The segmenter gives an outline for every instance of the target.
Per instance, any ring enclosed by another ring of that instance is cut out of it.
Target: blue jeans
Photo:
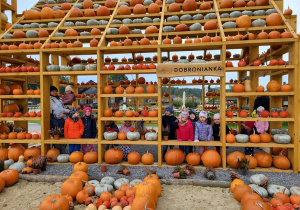
[[[81,145],[79,144],[69,144],[69,151],[70,155],[73,151],[80,151],[80,149]]]
[[[191,146],[179,146],[180,150],[182,150],[185,154],[186,155],[193,151],[193,147]]]

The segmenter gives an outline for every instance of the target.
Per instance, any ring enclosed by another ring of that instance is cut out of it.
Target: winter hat
[[[217,113],[213,115],[215,116],[212,118],[216,119],[220,119],[220,115],[221,114]]]
[[[189,110],[189,115],[192,114],[194,114],[196,117],[196,114],[194,110]]]
[[[165,109],[165,111],[167,111],[171,113],[173,113],[173,107],[171,106],[167,106]]]
[[[87,106],[86,106],[83,111],[84,111],[84,117],[86,117],[86,111],[89,110],[91,114],[91,119],[92,117],[92,108]]]
[[[80,111],[76,108],[72,107],[70,111],[70,115],[72,116],[73,115],[77,112]]]
[[[58,91],[58,89],[54,86],[50,86],[50,93],[52,91],[56,91],[54,90]]]
[[[207,118],[207,112],[205,111],[201,111],[199,115],[199,117],[203,117]]]
[[[258,112],[261,112],[266,109],[262,106],[259,106],[257,109]]]
[[[69,84],[67,87],[66,85],[65,92],[67,91],[71,91],[72,93],[72,88]]]

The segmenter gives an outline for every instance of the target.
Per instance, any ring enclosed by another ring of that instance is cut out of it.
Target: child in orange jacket
[[[78,109],[74,108],[73,107],[70,111],[70,115],[65,122],[64,129],[64,134],[65,138],[72,139],[80,139],[84,132],[84,126],[82,121],[79,116],[79,112]],[[69,151],[70,155],[73,151],[80,151],[80,144],[69,144]]]

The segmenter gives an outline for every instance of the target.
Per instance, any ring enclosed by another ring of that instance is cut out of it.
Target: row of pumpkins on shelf
[[[152,110],[148,111],[145,106],[140,114],[140,113],[136,111],[134,112],[131,110],[129,110],[125,111],[125,116],[128,117],[139,117],[141,115],[143,117],[157,117],[158,115],[158,111],[154,110]],[[114,112],[110,109],[108,108],[104,110],[103,115],[105,117],[113,117],[111,116],[118,117],[122,117],[124,116],[124,112],[120,110]]]
[[[84,164],[76,163],[73,168],[74,173],[61,185],[61,195],[50,195],[41,203],[39,209],[41,210],[46,208],[54,203],[59,209],[69,209],[69,207],[74,208],[74,200],[79,204],[84,204],[87,206],[86,210],[105,210],[110,208],[113,210],[128,210],[135,209],[135,210],[147,208],[156,209],[157,201],[161,194],[161,185],[159,181],[159,177],[155,174],[147,175],[143,180],[139,179],[135,179],[131,181],[125,178],[121,178],[116,180],[112,177],[108,176],[102,178],[100,181],[96,180],[89,180],[88,172],[88,166]],[[95,200],[92,199],[96,196]]]
[[[279,92],[279,90],[282,92],[288,92],[292,91],[292,89],[291,85],[287,84],[282,85],[282,87],[276,80],[272,80],[267,84],[267,88],[268,92]],[[241,84],[241,83],[233,85],[232,90],[234,92],[252,92],[251,83],[252,82],[248,79],[244,81],[244,84]],[[256,92],[264,92],[264,88],[263,86],[259,86],[256,88]]]
[[[102,69],[103,70],[133,70],[150,69],[156,69],[156,65],[152,63],[153,64],[145,64],[141,63],[139,64],[134,64],[131,66],[128,64],[124,66],[125,65],[118,65],[120,66],[116,69],[114,64],[110,64],[107,68],[107,66],[103,66]]]
[[[290,190],[286,187],[281,185],[271,184],[268,183],[269,178],[262,174],[256,174],[251,176],[249,180],[251,184],[247,185],[240,177],[240,176],[235,173],[232,173],[231,176],[232,181],[230,185],[231,192],[233,193],[233,197],[242,204],[242,210],[256,210],[260,209],[269,210],[294,210],[299,209],[300,201],[300,192],[298,187],[290,187]]]
[[[131,85],[133,86],[137,84],[136,80],[127,80],[123,81],[125,80],[120,80],[119,83],[111,81],[108,81],[108,85],[122,85],[126,86],[127,85]],[[157,84],[156,80],[155,82],[151,81],[150,82],[146,82],[144,77],[140,77],[138,80],[138,84],[144,84],[148,85],[149,84],[154,85],[152,84],[156,85]]]
[[[158,45],[158,42],[153,36],[153,40],[150,41],[146,36],[139,41],[136,38],[136,41],[132,41],[132,39],[128,38],[126,38],[123,42],[120,38],[120,40],[121,41],[117,42],[113,40],[114,41],[109,42],[109,46],[111,47],[120,46],[129,46],[146,45]]]
[[[62,65],[61,66],[59,65],[52,64],[47,66],[46,65],[46,70],[49,71],[73,71],[71,70],[76,71],[93,71],[97,70],[97,64],[90,64],[86,65],[80,64],[76,64],[72,66]]]
[[[136,61],[141,62],[145,59],[145,61],[151,61],[151,57],[145,57],[144,59],[144,56],[140,54],[136,56]],[[120,60],[117,58],[113,58],[111,59],[108,55],[107,58],[106,56],[104,60],[106,63],[117,62]],[[134,61],[133,58],[128,58],[128,59],[124,56],[121,60],[121,62],[132,62]],[[157,55],[154,55],[152,58],[152,59],[155,63],[157,60]]]
[[[0,86],[0,95],[23,95],[23,90],[21,86],[15,83],[13,83],[8,85],[2,84]],[[27,95],[40,95],[40,89],[34,90],[29,89],[28,91],[27,89]],[[20,69],[22,68],[18,67],[16,67]],[[9,68],[8,66],[7,68]]]
[[[5,39],[15,39],[32,38],[42,38],[49,37],[49,33],[46,29],[42,29],[42,28],[38,30],[40,31],[33,30],[29,30],[25,32],[20,30],[17,30],[12,33],[14,34],[4,34],[3,37]]]
[[[242,153],[238,151],[236,151],[229,154],[226,159],[227,164],[232,168],[237,169],[239,166],[239,161],[243,161],[244,158],[246,158],[249,166],[249,168],[254,169],[257,167],[268,168],[272,166],[272,163],[276,168],[285,170],[290,169],[291,165],[290,161],[289,160],[286,155],[285,153],[284,155],[282,150],[279,154],[276,154],[273,158],[269,153],[263,152],[258,152],[253,156],[246,155],[246,156]]]
[[[262,119],[263,118],[267,118],[270,117],[275,118],[279,117],[283,118],[287,118],[289,116],[289,112],[284,110],[280,111],[280,113],[279,113],[276,111],[271,112],[271,115],[269,111],[265,110],[263,110],[261,114]],[[243,110],[239,113],[239,117],[243,118],[247,118],[248,116],[248,112],[244,110]],[[227,117],[232,118],[234,115],[232,111],[227,111],[226,114]]]
[[[7,113],[5,112],[1,113],[0,116],[3,117],[22,117],[22,114],[24,118],[25,117],[41,117],[41,111],[40,111],[36,113],[35,111],[31,111],[31,112],[28,113],[28,112],[24,114],[24,115],[20,112],[14,112],[16,113],[8,112]]]
[[[121,131],[122,132],[117,133],[117,132],[111,129],[108,129],[108,130],[104,132],[104,139],[107,140],[128,140],[133,141],[140,140],[141,138],[141,136],[139,132],[135,130],[136,129],[132,127],[129,132],[126,133]],[[157,136],[156,130],[151,129],[150,131],[145,134],[145,140],[154,141],[156,141],[158,138],[158,134]],[[126,116],[126,111],[125,114]],[[130,114],[129,116],[131,116]],[[128,113],[127,114],[128,116]]]
[[[187,81],[185,79],[181,80],[180,79],[174,80],[175,79],[170,80],[169,78],[165,77],[163,78],[162,79],[162,83],[165,84],[169,84],[167,83],[174,84],[186,84]],[[220,83],[220,79],[218,78],[216,81],[212,79],[208,81],[209,80],[204,80],[204,83],[212,83],[216,82],[218,84]],[[199,83],[203,83],[203,81],[200,77],[198,80],[194,78],[192,81],[193,84]]]
[[[134,87],[130,85],[125,89],[121,86],[115,88],[115,93],[118,94],[124,94],[124,93],[126,89],[126,94],[133,94],[135,93],[140,94],[144,93],[144,88],[142,87]],[[146,86],[146,93],[156,93],[156,89],[154,85],[150,84]],[[113,88],[109,85],[108,85],[103,88],[103,93],[106,94],[112,94],[113,92]]]
[[[97,85],[97,83],[93,82],[85,82],[87,83],[82,82],[80,83],[75,84],[78,86],[83,85],[81,86],[88,85],[86,86],[91,85]]]
[[[96,94],[97,95],[93,94],[88,94],[90,95],[82,94],[78,94],[77,93],[76,98],[86,98],[88,96],[90,98],[96,98],[99,96]],[[63,95],[62,98],[64,97]]]
[[[254,143],[261,143],[259,142],[265,143],[269,143],[271,142],[271,138],[270,134],[267,133],[255,134],[255,130],[253,134],[249,136],[245,134],[239,134],[235,135],[230,133],[226,135],[226,142],[229,143],[233,143],[237,142],[240,143],[245,143],[249,142]],[[287,134],[275,134],[273,138],[275,143],[282,144],[289,144],[291,141],[291,136]]]
[[[24,50],[28,49],[26,50],[35,49],[39,49],[41,48],[43,44],[39,41],[32,44],[30,41],[28,44],[24,42],[19,44],[18,46],[16,43],[15,43],[8,45],[4,43],[0,46],[0,49],[3,50]]]
[[[35,67],[31,66],[27,66],[21,65],[23,66],[10,66],[4,67],[4,66],[0,68],[0,73],[12,73],[17,72],[15,73],[20,72],[40,72],[40,68],[36,66]]]
[[[45,49],[56,48],[79,48],[83,47],[83,44],[80,40],[79,42],[79,37],[77,40],[72,43],[72,42],[67,43],[63,41],[63,38],[60,43],[56,42],[58,41],[50,43],[46,43],[44,47]],[[97,47],[99,42],[96,38],[94,38],[90,40],[90,47]]]

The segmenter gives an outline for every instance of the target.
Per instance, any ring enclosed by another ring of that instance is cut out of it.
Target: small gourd
[[[71,155],[67,154],[61,154],[57,156],[57,161],[60,163],[65,163],[69,162],[69,156]]]
[[[250,79],[249,81],[248,79],[244,81],[245,92],[252,92],[251,85]]]
[[[8,159],[10,160],[5,160],[4,163],[4,169],[8,169],[14,162],[14,160],[12,159]]]
[[[193,15],[193,20],[203,20],[204,18],[205,17],[201,14],[195,14],[197,15]]]
[[[240,143],[244,143],[248,142],[249,138],[249,136],[245,134],[238,134],[234,137],[236,138],[236,142]]]
[[[17,163],[13,163],[13,164],[9,166],[9,169],[14,169],[18,171],[19,172],[21,172],[23,168],[27,167],[26,166],[24,162],[24,157],[22,154],[19,158],[19,161]]]

